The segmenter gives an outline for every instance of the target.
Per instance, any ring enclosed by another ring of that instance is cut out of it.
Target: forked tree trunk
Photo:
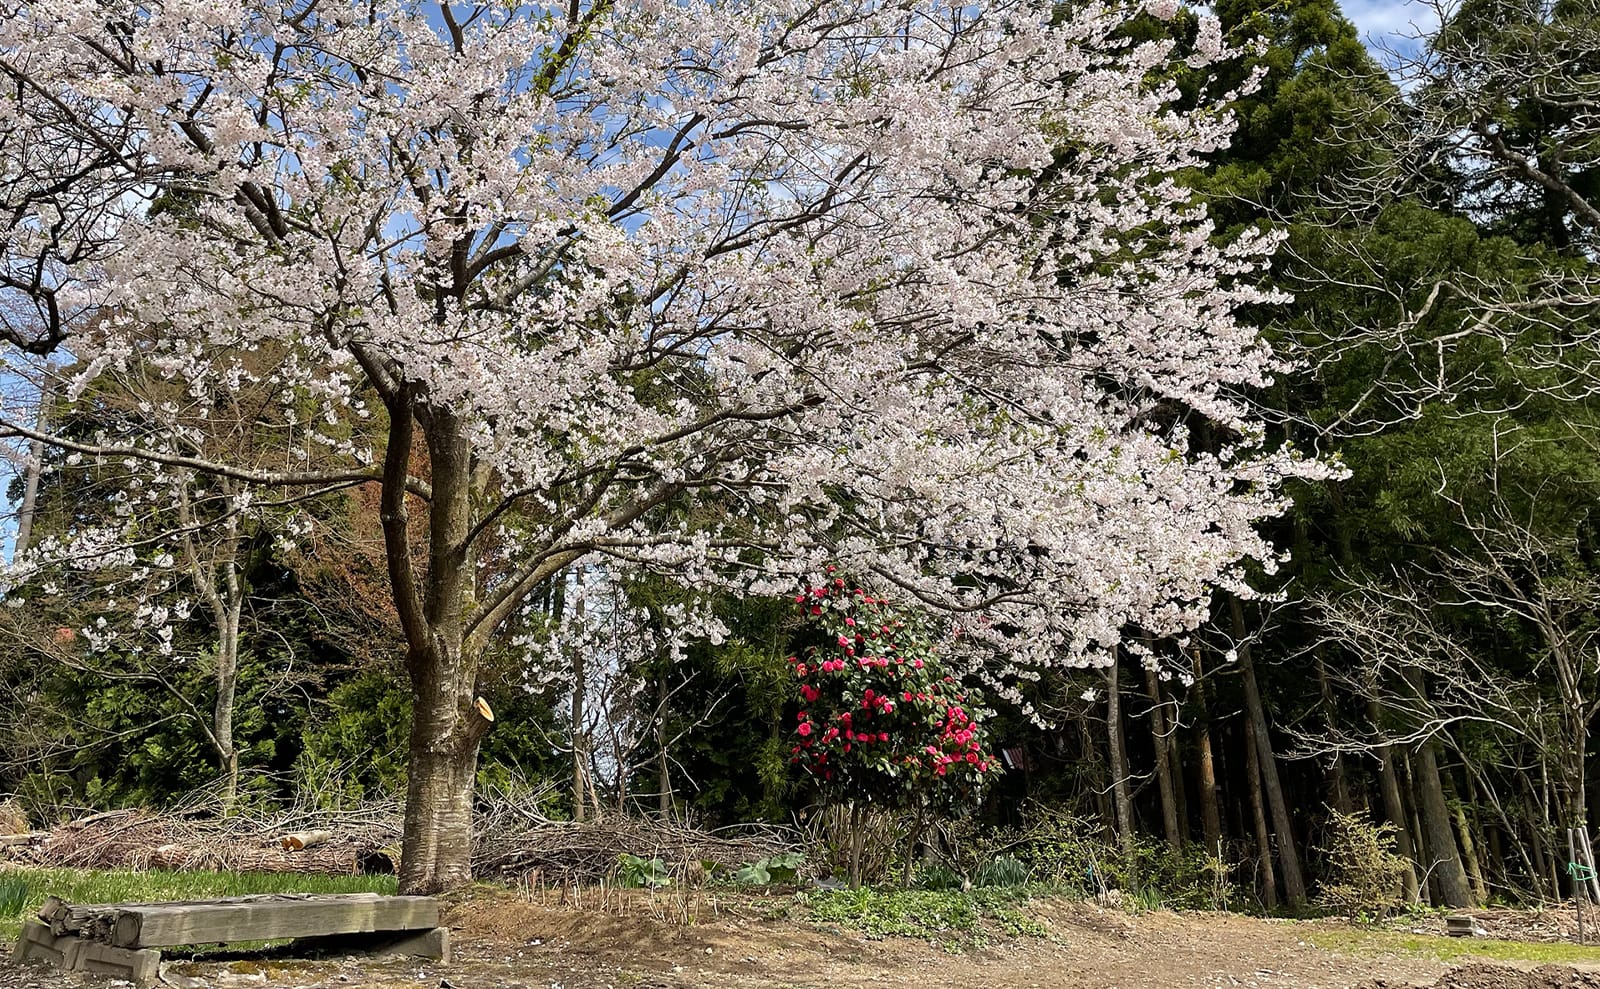
[[[389,406],[391,420],[385,459],[381,511],[392,590],[407,641],[406,667],[412,690],[413,711],[399,892],[410,895],[431,894],[470,884],[473,795],[478,750],[490,723],[474,704],[479,652],[467,649],[465,616],[473,598],[476,571],[466,551],[471,524],[473,456],[462,421],[435,408],[423,414],[432,488],[428,506],[428,558],[423,580],[412,563],[406,484],[411,456],[413,411],[404,394]]]

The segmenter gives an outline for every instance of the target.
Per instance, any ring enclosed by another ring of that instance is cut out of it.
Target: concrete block
[[[74,967],[84,942],[74,935],[56,936],[47,924],[37,921],[26,921],[13,953],[13,961],[20,964],[29,961],[44,961],[64,969],[70,969]]]
[[[113,976],[129,980],[140,986],[152,985],[159,976],[160,950],[120,948],[98,942],[82,941],[74,964],[69,967],[77,970]]]

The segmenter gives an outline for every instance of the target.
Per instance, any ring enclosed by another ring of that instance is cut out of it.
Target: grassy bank
[[[1449,964],[1478,960],[1518,963],[1600,965],[1600,946],[1575,944],[1568,942],[1531,942],[1482,938],[1456,938],[1371,928],[1319,926],[1307,926],[1301,934],[1303,940],[1321,949],[1365,956],[1407,956],[1437,960]]]
[[[0,937],[9,940],[17,935],[25,918],[35,913],[46,897],[53,895],[74,903],[94,903],[183,900],[271,893],[325,893],[370,892],[392,894],[397,890],[393,876],[335,876],[259,873],[78,870],[74,869],[8,868],[0,871]]]

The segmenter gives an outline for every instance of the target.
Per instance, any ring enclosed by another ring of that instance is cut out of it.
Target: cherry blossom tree
[[[379,485],[388,568],[414,699],[401,888],[416,894],[468,881],[474,761],[488,723],[473,703],[480,656],[534,595],[577,565],[657,571],[693,588],[780,593],[836,562],[885,597],[951,612],[965,642],[1015,671],[1106,662],[1127,628],[1173,637],[1204,620],[1213,585],[1244,593],[1243,561],[1275,559],[1254,524],[1282,509],[1281,480],[1320,469],[1267,446],[1240,392],[1266,383],[1281,366],[1235,310],[1273,299],[1248,286],[1275,242],[1262,234],[1218,247],[1204,210],[1175,178],[1228,140],[1227,92],[1177,106],[1170,41],[1130,41],[1129,18],[1174,15],[1177,3],[1044,5],[1010,0],[575,0],[565,5],[323,0],[2,0],[0,152],[4,284],[37,318],[3,335],[18,352],[64,347],[76,362],[64,399],[133,364],[177,382],[198,406],[246,385],[281,397],[259,407],[251,424],[283,458],[273,465],[204,456],[162,430],[68,441],[5,415],[0,430],[102,458],[136,458],[291,493],[360,482]],[[1215,21],[1202,17],[1190,64],[1228,57]],[[1204,420],[1211,441],[1192,444],[1189,426]]]

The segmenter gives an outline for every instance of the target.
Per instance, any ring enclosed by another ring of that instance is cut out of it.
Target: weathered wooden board
[[[113,945],[126,948],[157,948],[181,945],[283,939],[335,934],[430,930],[439,926],[439,903],[431,897],[388,897],[371,893],[297,897],[253,897],[190,903],[107,905],[115,917],[110,939]]]
[[[291,946],[291,951],[323,956],[353,954],[367,954],[376,955],[397,954],[434,959],[448,965],[451,961],[450,928],[440,927],[429,931],[338,935],[332,935],[296,939]]]

